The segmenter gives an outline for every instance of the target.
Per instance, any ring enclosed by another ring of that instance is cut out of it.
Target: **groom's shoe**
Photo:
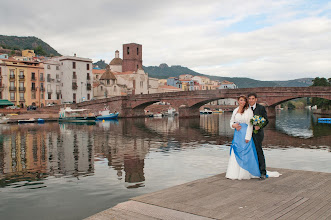
[[[266,175],[265,174],[261,174],[260,178],[258,179],[263,180],[267,179],[266,178]]]

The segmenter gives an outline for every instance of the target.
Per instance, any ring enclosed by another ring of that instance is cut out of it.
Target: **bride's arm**
[[[233,126],[234,122],[235,124],[235,119],[234,119],[236,114],[238,110],[238,108],[234,109],[234,110],[232,114],[232,116],[230,122],[230,127],[231,129],[235,129]]]
[[[249,140],[247,141],[251,140],[252,135],[253,131],[253,126],[250,121],[253,116],[254,115],[252,110],[249,107],[245,112],[245,116],[246,122],[248,126],[246,131],[245,140]]]

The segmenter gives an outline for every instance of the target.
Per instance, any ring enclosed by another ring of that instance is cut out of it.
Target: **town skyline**
[[[144,45],[144,66],[158,66],[161,62],[170,65],[181,65],[203,74],[228,77],[245,77],[262,80],[283,80],[310,77],[328,77],[331,66],[331,47],[327,40],[331,38],[330,17],[331,3],[327,1],[309,1],[297,0],[292,2],[282,1],[256,1],[252,2],[240,1],[231,2],[223,1],[211,1],[206,4],[199,1],[185,1],[178,4],[174,1],[164,2],[145,1],[135,2],[126,1],[120,2],[97,1],[92,4],[88,1],[81,1],[79,8],[75,3],[69,2],[62,4],[46,5],[41,1],[36,1],[33,5],[23,1],[15,2],[4,2],[0,10],[0,17],[7,21],[0,28],[0,33],[7,35],[28,36],[36,36],[49,44],[64,55],[74,55],[90,58],[95,62],[101,59],[109,63],[114,56],[114,51],[119,50],[122,57],[121,44],[133,42]]]

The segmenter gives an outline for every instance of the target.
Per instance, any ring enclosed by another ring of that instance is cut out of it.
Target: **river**
[[[52,123],[16,125],[0,125],[0,219],[81,219],[111,207],[132,197],[152,192],[194,180],[218,174],[226,171],[233,131],[229,126],[231,112],[222,114],[204,115],[195,119],[163,118],[118,119],[118,121],[100,122],[93,124],[64,124]],[[318,124],[316,117],[306,110],[278,111],[276,120],[271,120],[265,131],[264,149],[267,167],[283,168],[327,172],[331,172],[331,124]]]

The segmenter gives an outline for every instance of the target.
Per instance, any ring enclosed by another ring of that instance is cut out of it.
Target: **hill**
[[[149,74],[149,76],[154,78],[165,79],[171,77],[177,77],[183,74],[190,74],[196,76],[204,76],[208,77],[213,80],[217,80],[221,81],[225,80],[233,82],[240,88],[263,87],[306,87],[312,85],[313,78],[307,78],[299,79],[284,81],[265,81],[255,80],[250,78],[240,77],[224,77],[205,75],[194,71],[186,67],[183,67],[179,65],[170,66],[170,67],[166,64],[160,64],[160,66],[153,66],[143,67],[145,71]]]
[[[32,36],[24,37],[14,36],[10,36],[0,35],[0,46],[4,49],[11,50],[11,55],[15,53],[17,56],[17,51],[21,50],[30,49],[34,50],[36,54],[36,55],[45,56],[62,56],[58,52],[49,45],[40,39]]]

